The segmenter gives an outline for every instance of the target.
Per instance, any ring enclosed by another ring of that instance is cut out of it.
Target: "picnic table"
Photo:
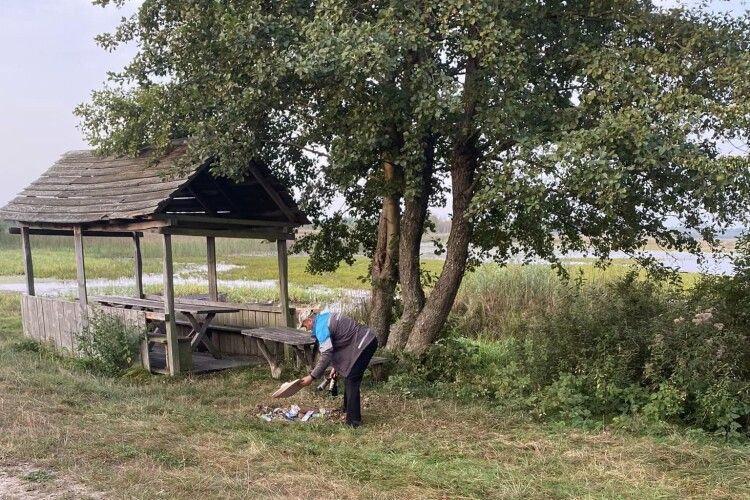
[[[175,304],[175,311],[185,316],[190,323],[191,331],[188,335],[192,350],[196,349],[199,344],[203,344],[210,353],[216,358],[221,358],[221,355],[206,333],[211,323],[217,314],[238,312],[238,309],[229,307],[206,304],[202,305],[183,303],[176,299]],[[157,332],[163,328],[164,321],[166,321],[165,306],[161,300],[135,298],[120,296],[95,296],[90,299],[104,305],[129,309],[135,309],[147,311],[154,314],[147,314],[147,319],[157,322]]]
[[[300,330],[284,327],[259,327],[261,328],[245,329],[240,332],[253,340],[259,351],[269,364],[272,377],[276,379],[281,378],[284,347],[286,345],[291,346],[294,351],[299,366],[304,364],[311,371],[315,361],[315,342],[310,333]]]

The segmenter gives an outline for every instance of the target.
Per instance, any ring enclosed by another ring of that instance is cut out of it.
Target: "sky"
[[[55,162],[64,151],[88,147],[77,127],[78,121],[72,112],[76,105],[87,100],[91,90],[101,88],[108,70],[120,70],[136,50],[133,46],[109,54],[94,43],[95,35],[113,30],[123,15],[130,14],[139,0],[128,1],[122,10],[111,7],[104,8],[92,5],[90,0],[0,0],[0,149],[3,153],[3,161],[0,167],[0,206],[2,206]],[[712,9],[744,11],[746,3],[741,0],[711,1]],[[448,209],[440,208],[435,211],[442,216],[448,215]],[[663,5],[675,5],[676,1],[664,0]]]
[[[0,206],[4,204],[54,163],[64,151],[88,147],[77,127],[78,121],[72,112],[76,105],[87,100],[91,90],[102,87],[107,71],[120,69],[134,53],[133,47],[121,53],[108,53],[94,43],[95,35],[111,30],[127,10],[93,6],[89,0],[0,0],[0,149],[3,153],[0,183]]]

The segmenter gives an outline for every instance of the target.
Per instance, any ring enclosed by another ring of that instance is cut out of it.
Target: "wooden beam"
[[[92,230],[109,232],[112,231],[120,231],[131,232],[145,230],[155,230],[169,225],[169,221],[155,220],[143,220],[145,221],[101,224],[87,224],[87,227]]]
[[[231,196],[223,189],[216,178],[209,172],[206,173],[213,185],[217,190],[226,200],[235,212],[241,213],[243,211],[235,203]]]
[[[73,235],[75,250],[79,301],[84,319],[88,316],[88,302],[86,282],[84,248],[82,230],[80,226],[75,226],[73,229]]]
[[[132,236],[134,244],[135,274],[135,279],[136,291],[138,298],[144,298],[143,275],[143,263],[141,245],[140,237],[139,233],[132,233]]]
[[[30,242],[30,231],[28,227],[23,227],[18,229],[21,235],[25,274],[27,295],[34,296],[35,294],[34,276],[32,256]]]
[[[240,226],[252,226],[286,228],[294,227],[298,225],[297,223],[285,221],[275,221],[255,219],[233,218],[217,216],[193,215],[165,214],[157,214],[152,217],[162,220],[169,220],[172,226],[186,225],[210,224]]]
[[[62,230],[72,232],[73,228],[77,226],[83,228],[83,233],[113,233],[119,236],[128,237],[134,232],[156,229],[170,225],[169,221],[149,219],[135,222],[129,222],[125,221],[108,223],[104,222],[78,223],[59,223],[24,221],[17,221],[23,225],[27,226],[31,229],[47,229],[59,231]]]
[[[189,185],[185,187],[186,191],[193,196],[193,197],[209,215],[213,216],[217,215],[215,211],[210,205],[203,201],[197,191],[193,189]]]
[[[72,229],[39,229],[27,227],[28,233],[30,235],[55,236],[72,236],[73,233]],[[135,233],[132,232],[115,232],[91,231],[83,230],[83,237],[130,237]],[[8,234],[18,235],[22,234],[22,228],[13,226],[8,229]],[[141,237],[143,236],[143,232],[136,232],[136,234]]]
[[[176,227],[166,227],[158,230],[161,234],[166,234],[192,236],[231,238],[263,239],[273,241],[279,239],[295,239],[292,233],[262,229],[233,229],[229,230]]]
[[[289,207],[285,204],[276,190],[270,185],[268,181],[251,162],[248,166],[248,168],[252,174],[273,201],[290,221],[294,221],[295,219],[294,215]]]
[[[207,263],[208,279],[209,299],[213,301],[218,301],[218,283],[217,272],[216,249],[216,244],[215,237],[211,236],[206,238],[207,248]]]
[[[176,375],[180,373],[179,349],[175,311],[174,293],[172,239],[170,234],[163,234],[163,254],[164,252],[163,273],[164,287],[163,294],[166,318],[165,324],[166,328],[167,350],[167,364],[169,369],[170,375]]]
[[[284,316],[286,326],[292,327],[296,326],[289,314],[288,272],[288,253],[286,240],[280,239],[277,242],[277,250],[279,273],[280,295],[280,304],[283,316]]]

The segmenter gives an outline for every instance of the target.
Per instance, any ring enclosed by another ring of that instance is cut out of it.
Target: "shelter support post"
[[[88,303],[86,279],[85,268],[85,262],[82,230],[81,226],[74,226],[73,230],[76,264],[78,288],[79,302],[82,312],[82,318],[88,318]]]
[[[30,242],[30,233],[28,227],[21,227],[21,237],[24,262],[24,266],[26,282],[26,291],[28,295],[33,296],[35,295],[34,273],[33,268],[33,263]]]
[[[135,281],[137,297],[141,299],[145,297],[143,285],[143,263],[141,245],[140,236],[138,233],[134,232],[132,236],[134,244],[135,272]]]
[[[216,244],[215,237],[210,236],[206,238],[207,248],[207,270],[209,298],[212,301],[218,301],[218,288],[216,252]]]
[[[178,344],[178,332],[176,322],[174,293],[172,239],[170,234],[163,234],[163,240],[164,262],[163,277],[164,289],[163,291],[165,315],[165,323],[167,346],[167,362],[170,375],[176,375],[180,373],[179,345]]]
[[[286,326],[291,327],[296,326],[289,314],[288,272],[288,259],[287,240],[277,240],[277,249],[279,273],[280,295],[280,304],[283,316],[285,318]]]

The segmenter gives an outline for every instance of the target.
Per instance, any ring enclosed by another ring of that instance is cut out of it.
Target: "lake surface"
[[[730,275],[734,273],[733,265],[729,254],[722,254],[718,255],[708,254],[703,254],[703,262],[699,262],[699,258],[692,254],[685,252],[649,251],[645,254],[653,256],[656,260],[665,265],[683,272],[694,273],[701,273],[717,275]],[[630,259],[628,255],[622,252],[613,252],[610,258],[617,259]],[[569,253],[564,258],[569,258],[578,259],[590,257],[582,253]]]
[[[682,272],[711,274],[716,275],[731,275],[734,271],[729,254],[712,254],[706,253],[702,254],[703,262],[699,262],[699,258],[688,252],[650,250],[643,253],[653,256],[658,262]],[[558,257],[573,265],[581,265],[590,264],[592,260],[586,261],[580,259],[593,259],[593,255],[580,252],[571,252],[565,255],[559,254]],[[420,250],[420,254],[423,259],[430,258],[445,259],[445,254],[438,256],[434,254],[436,247],[431,241],[423,241]],[[609,256],[613,259],[621,259],[630,260],[630,256],[623,252],[614,252]],[[522,259],[512,259],[511,262],[521,263]],[[536,260],[535,263],[546,264],[541,260]]]

